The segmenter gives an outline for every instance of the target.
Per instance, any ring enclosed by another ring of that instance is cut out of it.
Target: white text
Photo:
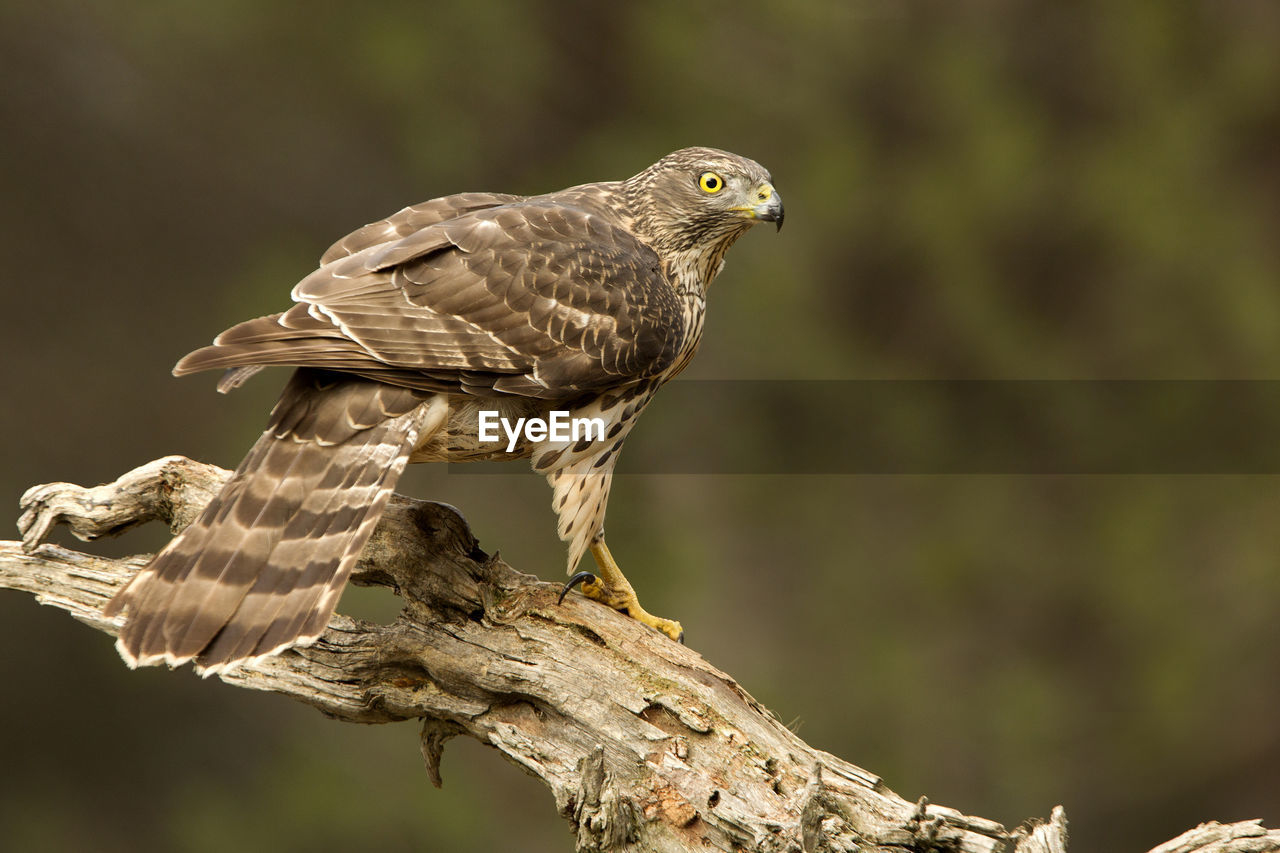
[[[568,411],[552,410],[547,419],[536,417],[515,419],[514,426],[510,419],[501,417],[497,410],[480,410],[478,422],[478,437],[481,442],[497,442],[501,440],[498,430],[500,426],[507,439],[506,452],[513,453],[521,435],[529,442],[553,441],[557,442],[605,440],[605,420],[599,417],[591,418],[585,417],[571,418]]]

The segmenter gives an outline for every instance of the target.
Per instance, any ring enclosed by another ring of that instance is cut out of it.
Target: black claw
[[[570,590],[581,583],[588,581],[594,582],[598,580],[593,573],[586,571],[580,571],[572,576],[564,586],[561,591],[557,600],[557,604],[562,604],[563,600]]]
[[[682,645],[686,644],[685,643],[685,634],[683,630],[682,629],[676,641]]]

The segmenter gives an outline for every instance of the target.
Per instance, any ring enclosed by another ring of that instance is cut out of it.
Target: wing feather
[[[520,201],[522,197],[508,194],[470,192],[443,197],[407,207],[387,218],[367,225],[335,242],[324,254],[320,261],[321,266],[374,245],[390,242],[422,230],[427,227],[472,211]]]
[[[412,208],[345,238],[326,253],[327,262],[293,289],[298,304],[283,313],[240,323],[178,363],[174,373],[267,364],[288,364],[340,370],[426,390],[496,391],[545,397],[574,394],[661,373],[677,356],[684,333],[683,312],[654,252],[601,211],[572,206],[549,196],[528,200],[478,193],[476,198],[452,197]]]

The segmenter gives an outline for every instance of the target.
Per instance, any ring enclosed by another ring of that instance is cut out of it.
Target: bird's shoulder
[[[470,228],[487,228],[482,223],[499,223],[512,232],[509,237],[561,238],[580,245],[599,238],[615,244],[632,240],[638,245],[644,243],[634,233],[635,218],[628,209],[621,182],[594,182],[534,196],[489,192],[465,192],[439,197],[408,206],[385,218],[365,225],[337,240],[325,251],[320,260],[320,267],[380,246],[398,243],[430,230],[433,235],[463,234]]]
[[[619,183],[595,183],[530,197],[475,193],[447,197],[411,207],[351,234],[325,253],[328,260],[298,284],[292,293],[295,301],[318,303],[368,298],[372,291],[395,290],[412,302],[435,301],[413,285],[433,284],[430,292],[451,302],[469,285],[482,283],[492,294],[525,292],[585,307],[603,308],[617,300],[670,303],[675,297],[662,262],[653,248],[632,230],[633,223]]]
[[[374,246],[398,240],[429,227],[473,212],[522,201],[524,196],[503,193],[481,192],[464,192],[436,198],[406,207],[386,218],[367,224],[336,241],[325,251],[320,260],[321,267]]]

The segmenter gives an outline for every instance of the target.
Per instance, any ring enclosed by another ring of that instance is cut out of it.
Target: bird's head
[[[719,256],[739,236],[753,225],[762,222],[774,222],[780,231],[784,216],[782,201],[767,170],[754,161],[722,150],[697,147],[674,151],[625,183],[637,215],[637,229],[662,248],[675,251],[703,248]]]

